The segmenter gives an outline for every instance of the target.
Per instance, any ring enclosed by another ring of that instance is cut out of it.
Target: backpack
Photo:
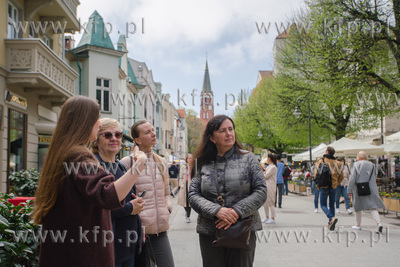
[[[286,165],[285,164],[284,170],[282,176],[285,177],[289,177],[289,176],[291,172],[290,168]]]
[[[316,183],[319,188],[323,187],[327,187],[331,188],[332,185],[332,181],[331,174],[329,166],[324,163],[324,160],[319,166],[317,171],[316,178]]]

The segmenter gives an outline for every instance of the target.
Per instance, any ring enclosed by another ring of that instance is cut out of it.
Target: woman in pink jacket
[[[167,233],[169,226],[169,218],[172,211],[172,205],[170,195],[168,169],[166,161],[153,152],[153,146],[157,144],[157,140],[154,128],[147,120],[142,120],[135,123],[131,128],[131,135],[136,145],[147,155],[146,168],[140,175],[136,182],[136,190],[138,197],[146,190],[146,194],[142,197],[146,204],[140,215],[144,232],[149,238],[153,250],[154,250],[156,261],[158,267],[174,267],[174,262],[172,252]],[[120,160],[127,166],[131,166],[133,162],[132,156],[128,156]]]

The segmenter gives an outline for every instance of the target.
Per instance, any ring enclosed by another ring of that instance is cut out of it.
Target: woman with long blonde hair
[[[113,175],[102,168],[93,154],[86,146],[90,141],[96,141],[100,125],[99,118],[99,106],[95,101],[83,96],[73,96],[66,101],[61,111],[45,161],[36,192],[36,199],[33,217],[35,224],[43,224],[39,266],[114,266],[114,252],[110,214],[111,209],[122,207],[125,198],[134,184],[139,174],[144,168],[146,157],[144,153],[136,151],[136,158],[135,171],[130,170],[115,182]],[[52,238],[57,235],[61,238]]]

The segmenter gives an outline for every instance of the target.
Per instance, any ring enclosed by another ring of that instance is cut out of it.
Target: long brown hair
[[[162,160],[162,159],[160,156],[153,152],[152,154],[155,162],[158,167],[158,168],[162,175],[164,182],[168,179],[167,167]],[[131,135],[134,141],[136,139],[134,138],[139,138],[140,132],[138,128],[141,125],[145,123],[150,123],[146,120],[140,120],[133,124],[131,128]],[[139,145],[135,143],[135,145]]]
[[[57,198],[63,187],[63,181],[65,177],[64,167],[64,163],[72,153],[83,149],[84,145],[88,143],[94,125],[99,117],[99,105],[93,100],[84,96],[73,96],[65,102],[61,111],[52,139],[38,183],[38,186],[35,194],[36,198],[33,214],[33,219],[36,225],[42,223],[43,219],[54,205],[56,202]]]
[[[203,165],[216,160],[216,156],[218,152],[216,146],[209,138],[213,136],[214,132],[218,130],[226,119],[229,119],[232,123],[234,130],[235,126],[233,120],[229,117],[225,115],[216,115],[208,122],[202,136],[202,139],[195,152],[194,158],[195,164],[192,164],[191,176],[194,177],[196,171],[200,171]],[[241,152],[240,149],[244,149],[238,141],[236,135],[235,131],[235,142],[233,146],[235,149],[235,153],[244,154],[244,152]]]

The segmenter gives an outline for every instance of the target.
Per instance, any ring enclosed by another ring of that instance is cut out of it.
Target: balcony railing
[[[79,75],[65,62],[60,58],[45,44],[39,39],[7,39],[5,40],[7,55],[6,69],[10,72],[8,79],[9,83],[27,83],[28,80],[31,84],[31,87],[45,87],[55,89],[64,96],[70,96],[75,94],[75,82]]]

